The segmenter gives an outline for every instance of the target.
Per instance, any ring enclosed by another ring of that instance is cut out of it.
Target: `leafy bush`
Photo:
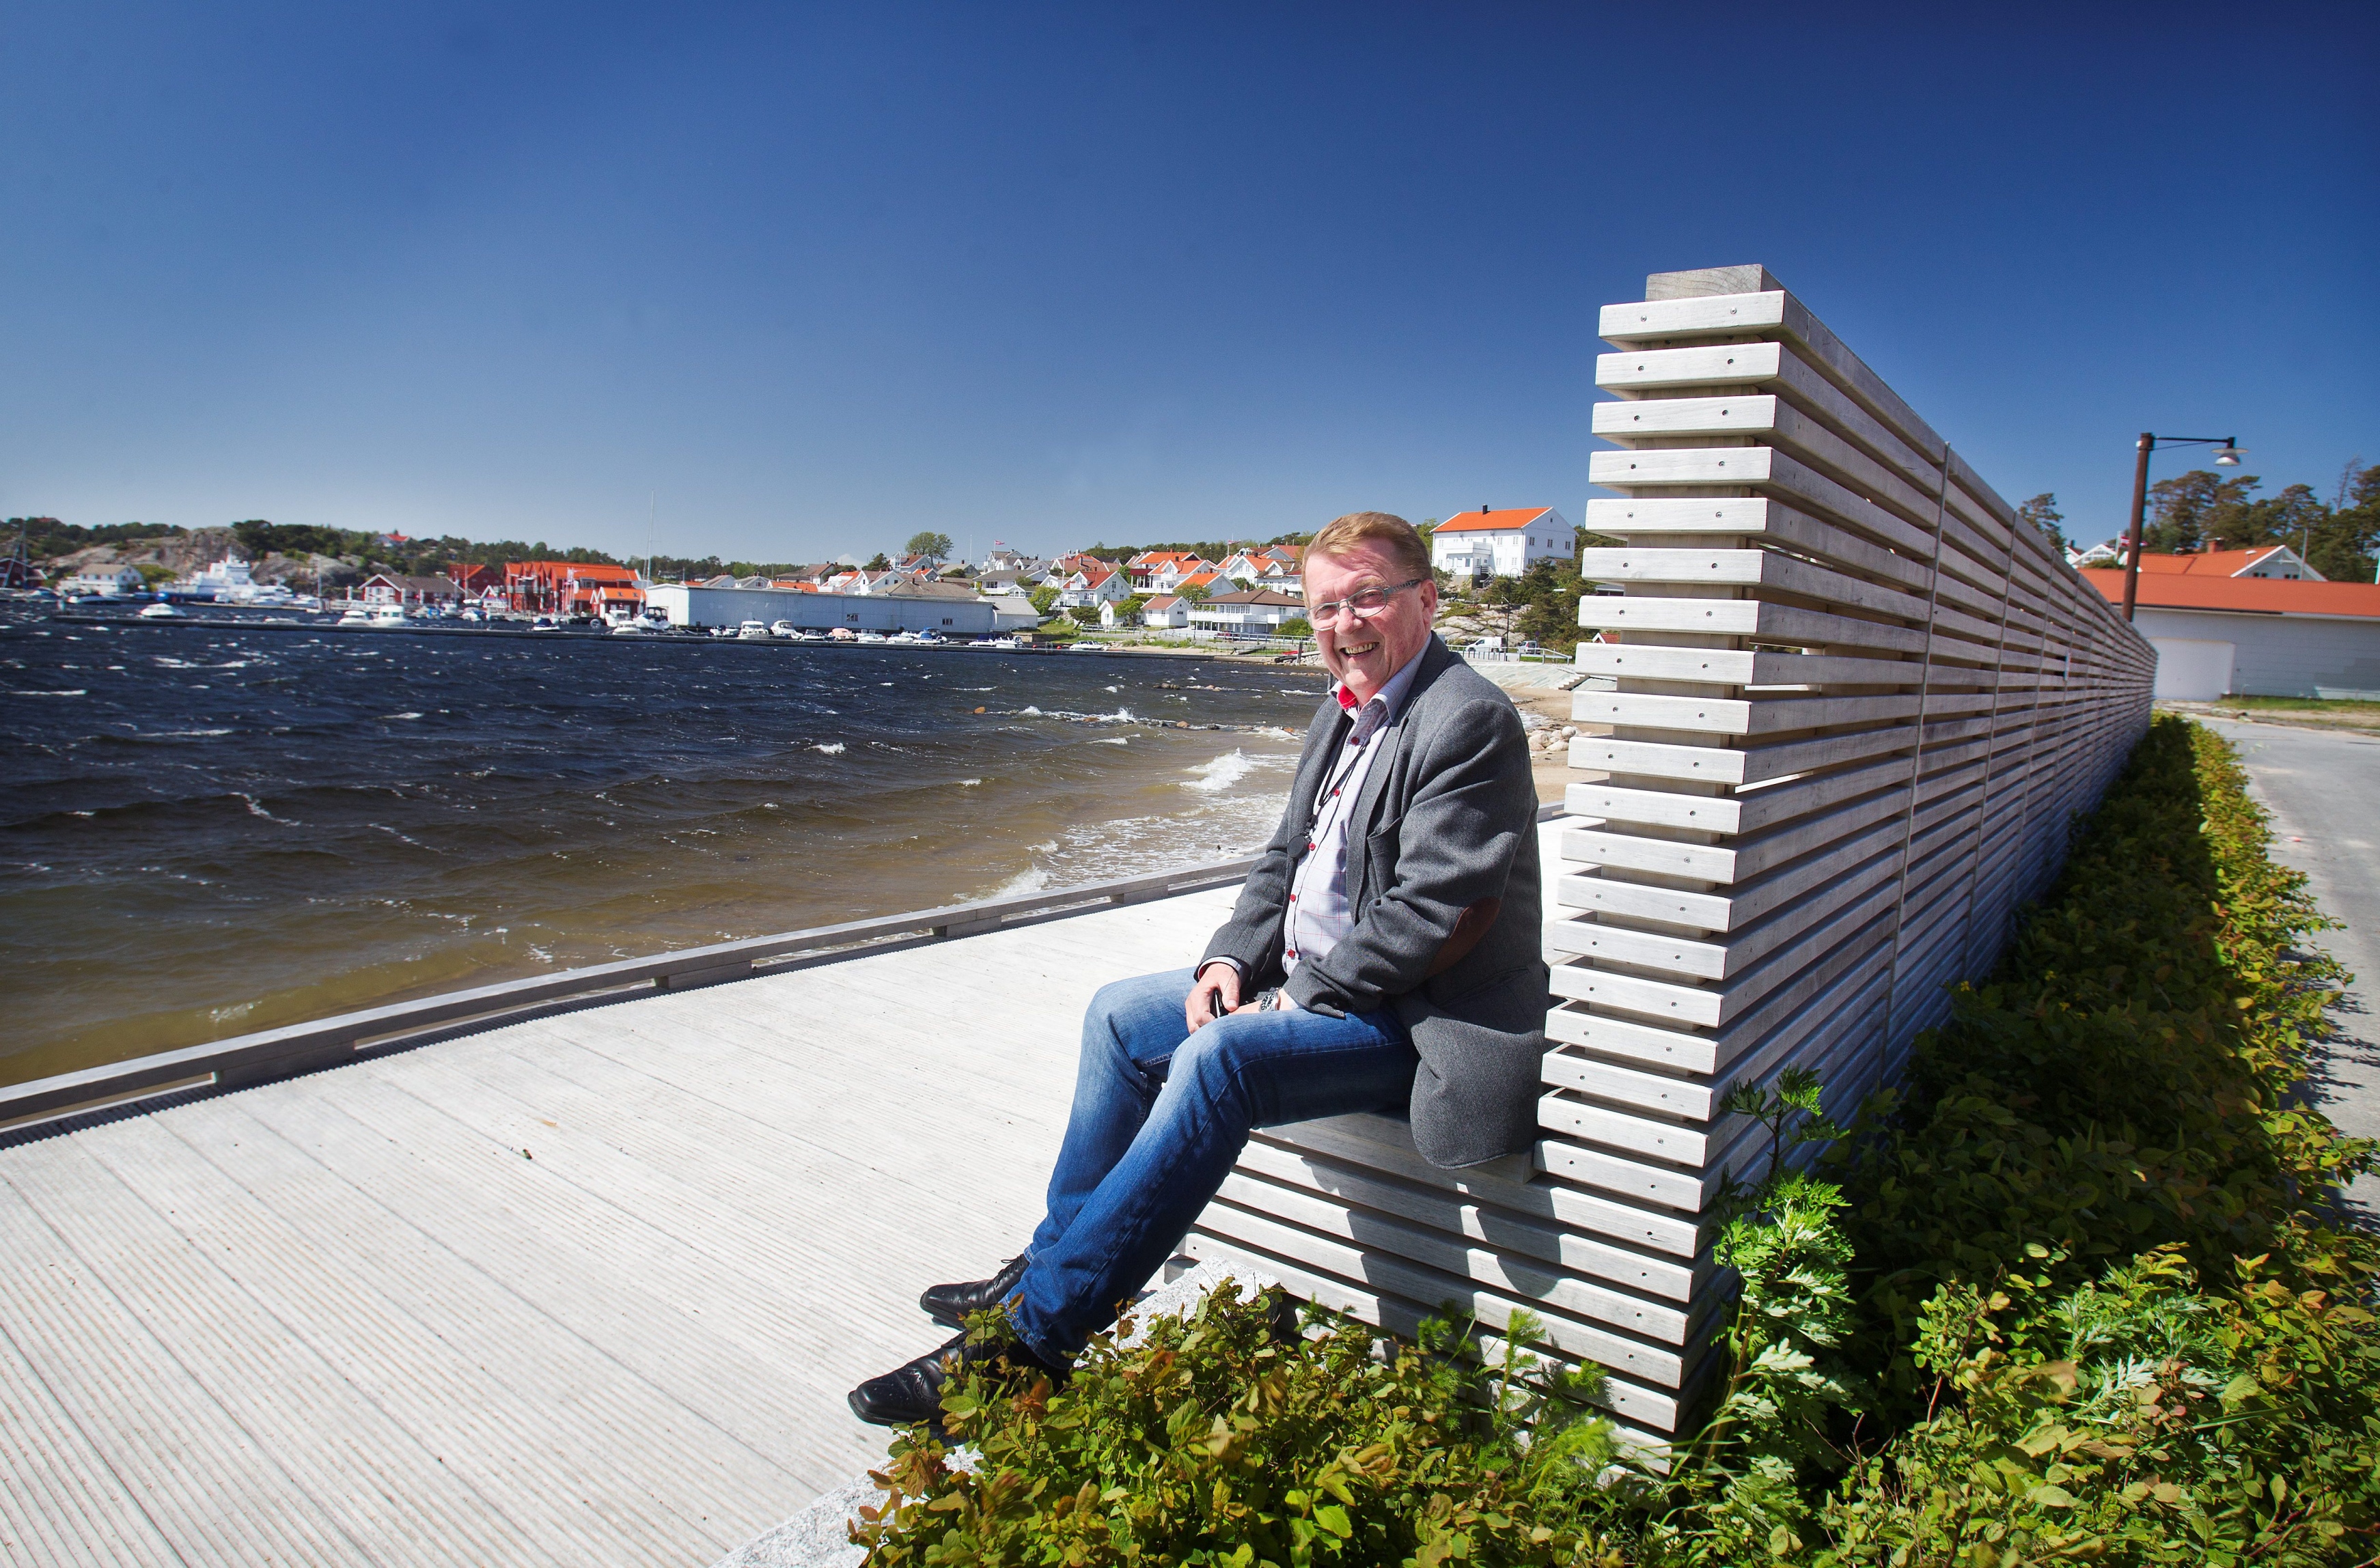
[[[1729,1200],[1719,1256],[1742,1279],[1712,1414],[1660,1464],[1613,1448],[1609,1426],[1583,1407],[1596,1383],[1509,1347],[1467,1360],[1463,1325],[1432,1323],[1411,1347],[1313,1312],[1315,1338],[1285,1336],[1263,1309],[1216,1297],[1188,1324],[1159,1322],[1136,1347],[1099,1340],[1064,1390],[964,1381],[945,1404],[948,1440],[978,1445],[978,1470],[953,1471],[943,1438],[917,1430],[895,1443],[884,1507],[856,1532],[875,1562],[1510,1563],[2020,1566],[2050,1562],[2372,1564],[2380,1537],[2380,1242],[2340,1219],[2336,1189],[2374,1163],[2371,1143],[2345,1139],[2303,1102],[2306,1058],[2340,971],[2300,942],[2325,926],[2297,875],[2267,859],[2265,825],[2226,744],[2205,730],[2159,718],[1986,985],[1957,992],[1950,1022],[1919,1044],[1906,1101],[1881,1095],[1848,1132],[1828,1125],[1805,1074],[1728,1103],[1770,1128],[1769,1177]],[[1816,1143],[1815,1165],[1785,1157]]]
[[[921,1427],[898,1437],[880,1481],[888,1496],[852,1530],[874,1563],[1275,1564],[1482,1562],[1529,1563],[1621,1561],[1573,1524],[1548,1522],[1611,1455],[1608,1429],[1579,1403],[1592,1379],[1534,1376],[1535,1362],[1515,1351],[1491,1368],[1458,1355],[1462,1335],[1433,1324],[1419,1345],[1375,1357],[1376,1337],[1361,1324],[1334,1320],[1311,1341],[1286,1331],[1279,1302],[1226,1285],[1207,1297],[1189,1319],[1154,1319],[1138,1345],[1095,1337],[1065,1386],[1004,1387],[972,1369],[943,1400],[945,1438]],[[972,1469],[952,1466],[949,1443],[976,1444]],[[1536,1441],[1519,1441],[1533,1417]]]

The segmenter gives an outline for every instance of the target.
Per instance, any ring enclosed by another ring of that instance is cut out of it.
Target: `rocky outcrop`
[[[93,547],[52,558],[43,563],[49,573],[67,574],[123,565],[157,564],[184,578],[200,572],[237,547],[228,528],[206,528],[169,537]],[[276,552],[250,561],[251,577],[260,584],[285,583],[294,590],[311,591],[319,575],[322,586],[332,590],[359,582],[366,573],[354,561],[321,555],[285,555]]]

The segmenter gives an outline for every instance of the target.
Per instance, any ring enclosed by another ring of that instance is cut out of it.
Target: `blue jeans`
[[[1406,1107],[1417,1062],[1407,1031],[1390,1009],[1335,1019],[1298,1009],[1229,1014],[1191,1033],[1184,1013],[1195,971],[1186,969],[1114,983],[1099,990],[1086,1015],[1077,1080],[1066,1134],[1049,1186],[1047,1212],[1030,1244],[1014,1323],[1029,1347],[1045,1361],[1063,1365],[1171,1256],[1234,1164],[1252,1128],[1346,1113]]]

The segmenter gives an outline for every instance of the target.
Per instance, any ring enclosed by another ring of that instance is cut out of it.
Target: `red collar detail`
[[[1344,711],[1353,712],[1361,706],[1342,681],[1335,690],[1336,700]]]

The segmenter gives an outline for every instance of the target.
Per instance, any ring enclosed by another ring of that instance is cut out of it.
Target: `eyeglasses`
[[[1392,596],[1416,585],[1427,579],[1417,577],[1391,586],[1373,586],[1360,590],[1345,598],[1313,606],[1308,610],[1308,621],[1318,626],[1337,621],[1343,610],[1360,619],[1367,619],[1384,609]]]

